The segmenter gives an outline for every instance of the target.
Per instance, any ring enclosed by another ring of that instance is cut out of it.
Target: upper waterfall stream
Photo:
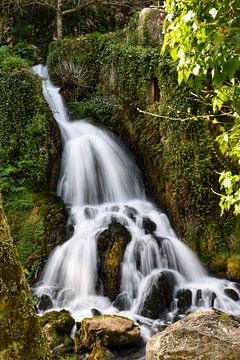
[[[142,333],[145,338],[150,336],[150,328],[163,319],[171,321],[175,315],[185,312],[179,308],[181,294],[190,294],[190,303],[187,311],[215,308],[234,314],[240,314],[240,293],[238,284],[210,277],[198,259],[190,249],[178,239],[168,220],[167,216],[146,200],[144,189],[139,170],[125,150],[108,131],[97,127],[83,120],[71,121],[59,91],[49,78],[46,67],[39,65],[33,69],[42,79],[44,96],[61,130],[63,145],[61,172],[58,184],[58,194],[69,209],[69,222],[74,228],[72,237],[53,251],[46,264],[40,280],[34,289],[35,294],[39,297],[46,293],[51,299],[55,309],[67,308],[76,320],[92,315],[93,308],[108,314],[122,314],[136,320],[141,324]],[[98,286],[98,256],[96,239],[114,220],[126,227],[131,238],[126,247],[121,267],[121,282],[119,294],[114,302],[104,295],[103,287]],[[151,293],[161,285],[164,292],[166,283],[172,288],[171,304],[157,317],[148,318],[146,309]],[[146,230],[146,220],[153,226],[151,231]],[[164,279],[165,283],[158,280]]]

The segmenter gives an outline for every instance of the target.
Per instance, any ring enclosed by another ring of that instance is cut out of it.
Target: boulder
[[[10,232],[6,217],[3,210],[0,195],[0,360],[8,360],[12,359],[17,360],[43,360],[47,360],[51,358],[50,350],[41,331],[39,320],[35,312],[31,293],[19,262]]]
[[[115,220],[108,226],[109,227],[99,235],[97,239],[98,259],[98,268],[99,280],[103,287],[104,295],[109,297],[113,301],[119,293],[120,287],[120,269],[126,247],[131,238],[130,234],[126,228]]]
[[[139,342],[140,338],[140,330],[139,326],[134,323],[133,320],[124,317],[118,316],[103,315],[90,318],[86,318],[82,320],[81,326],[76,339],[77,348],[91,349],[98,343],[104,346],[120,346],[124,345],[135,344]]]
[[[63,344],[66,348],[67,346],[66,352],[74,349],[74,343],[70,336],[72,328],[75,324],[74,320],[71,316],[68,311],[64,310],[59,311],[61,312],[55,311],[48,312],[41,316],[40,319],[41,325],[46,338],[50,348],[53,349]],[[61,349],[61,353],[64,353],[63,349]]]
[[[97,343],[97,344],[93,349],[88,358],[88,360],[112,360],[114,359],[114,355],[106,348],[102,346],[100,345],[102,344]]]
[[[171,304],[173,300],[173,294],[175,281],[172,272],[166,270],[155,276],[151,279],[152,285],[146,297],[145,298],[143,306],[141,312],[142,315],[149,318],[156,319],[163,313],[169,309]]]
[[[207,312],[199,312],[191,314],[185,318],[171,325],[162,332],[155,335],[151,338],[147,344],[146,351],[146,360],[193,360],[238,360],[240,352],[240,323],[230,318],[226,314],[220,315],[211,310]]]

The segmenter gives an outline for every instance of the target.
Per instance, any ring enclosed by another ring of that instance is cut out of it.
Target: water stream
[[[146,199],[140,173],[132,159],[111,133],[106,130],[95,126],[83,120],[71,121],[58,88],[50,81],[46,67],[39,65],[33,69],[42,79],[44,96],[61,130],[63,145],[61,172],[58,184],[58,194],[69,209],[69,222],[74,228],[72,237],[62,245],[56,247],[48,259],[40,280],[34,289],[36,296],[48,295],[51,299],[53,309],[68,309],[77,321],[87,316],[92,316],[92,307],[105,314],[121,314],[140,322],[143,337],[148,339],[161,320],[171,321],[179,311],[179,292],[184,291],[192,298],[187,311],[195,311],[214,307],[233,314],[240,314],[239,288],[237,284],[209,276],[194,253],[178,239],[168,220],[167,216]],[[125,226],[132,237],[126,248],[121,268],[121,287],[116,301],[112,303],[108,297],[104,296],[103,290],[97,288],[98,275],[97,271],[98,259],[96,240],[97,236],[109,227],[113,219]],[[171,305],[155,319],[147,317],[143,310],[154,286],[163,278],[172,284],[173,290]],[[153,227],[152,231],[146,231],[146,219]]]

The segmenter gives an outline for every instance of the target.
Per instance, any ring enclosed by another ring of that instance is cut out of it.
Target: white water
[[[228,281],[209,277],[206,271],[192,251],[177,238],[166,215],[145,199],[145,195],[138,169],[126,152],[106,130],[100,129],[84,121],[70,121],[58,88],[49,80],[46,68],[38,64],[33,70],[42,77],[44,95],[61,130],[63,142],[63,153],[61,171],[58,187],[58,195],[62,197],[70,212],[69,221],[74,227],[73,236],[66,242],[55,249],[49,258],[41,278],[34,291],[37,296],[45,294],[49,295],[56,309],[67,308],[76,320],[92,315],[91,308],[98,308],[101,312],[110,314],[121,313],[146,325],[142,327],[142,335],[147,338],[151,333],[146,327],[153,327],[156,322],[141,315],[145,300],[162,270],[174,277],[174,297],[179,289],[190,289],[192,293],[192,304],[189,310],[194,311],[211,308],[213,292],[215,294],[214,307],[233,314],[240,314],[240,301],[234,301],[224,293],[225,288],[233,289],[240,296],[238,285]],[[96,237],[110,225],[113,218],[126,227],[131,235],[131,240],[126,248],[121,270],[121,294],[117,297],[127,300],[126,310],[121,312],[100,291],[96,292],[97,275],[97,258]],[[178,309],[176,297],[164,318],[171,320]],[[144,228],[144,219],[150,219],[156,226],[156,230],[149,234]],[[198,294],[200,290],[202,295],[199,300]]]

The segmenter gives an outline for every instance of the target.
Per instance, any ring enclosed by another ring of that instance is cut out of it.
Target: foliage
[[[21,42],[14,46],[14,47],[12,51],[12,55],[14,56],[18,56],[24,59],[31,61],[33,64],[37,62],[39,57],[39,51],[37,47],[26,42]]]
[[[113,120],[114,114],[114,110],[116,110],[117,105],[113,98],[111,97],[103,97],[97,96],[90,99],[84,100],[80,102],[76,101],[71,103],[70,106],[73,112],[73,117],[76,119],[82,119],[84,118],[93,119],[99,122],[100,123],[106,123],[111,117]]]
[[[164,49],[170,48],[170,53],[173,59],[178,62],[178,81],[180,85],[184,81],[195,90],[199,101],[204,103],[210,108],[206,113],[206,120],[211,119],[217,125],[219,135],[216,140],[223,155],[233,162],[235,169],[222,172],[220,178],[221,188],[226,192],[221,196],[220,205],[223,212],[233,207],[235,215],[240,214],[239,175],[234,173],[238,173],[240,157],[240,129],[239,125],[240,115],[240,53],[239,49],[240,43],[239,23],[240,19],[239,1],[235,0],[230,1],[220,0],[209,1],[203,0],[198,1],[194,0],[175,1],[167,0],[165,6],[167,13],[165,28]]]
[[[47,135],[50,131],[51,126],[51,121],[49,122],[48,112],[42,99],[40,85],[36,77],[30,70],[28,63],[18,57],[6,56],[2,56],[0,51],[0,176],[0,191],[5,195],[9,196],[14,192],[22,192],[24,188],[35,189],[48,185],[49,159],[54,156],[50,147],[50,139],[47,140]]]

